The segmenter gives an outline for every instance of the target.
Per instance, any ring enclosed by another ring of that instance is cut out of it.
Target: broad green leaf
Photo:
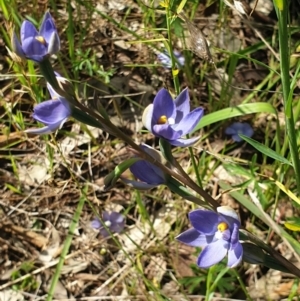
[[[192,132],[194,132],[204,127],[220,121],[226,120],[235,117],[242,116],[250,114],[259,113],[267,113],[276,114],[276,110],[275,109],[271,104],[267,103],[248,103],[246,104],[242,104],[235,107],[231,107],[214,112],[204,116],[203,117],[195,128]]]
[[[280,155],[273,150],[266,146],[244,135],[240,134],[238,135],[244,140],[251,145],[260,152],[271,158],[284,164],[286,164],[292,166],[292,163],[285,158]]]

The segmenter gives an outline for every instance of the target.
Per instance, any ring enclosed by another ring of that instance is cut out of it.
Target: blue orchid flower
[[[225,131],[225,132],[227,135],[231,135],[232,140],[236,142],[240,142],[244,140],[238,135],[241,134],[242,134],[248,137],[252,137],[254,133],[254,132],[251,126],[247,123],[236,122],[227,127]]]
[[[43,134],[48,134],[53,132],[62,127],[65,122],[71,115],[72,111],[70,103],[63,97],[58,94],[48,82],[47,87],[51,96],[51,99],[43,102],[35,106],[34,109],[33,118],[41,123],[45,124],[45,127],[34,129],[29,129],[25,131],[27,133],[40,135]],[[66,81],[68,80],[58,75],[56,77],[58,81]]]
[[[96,218],[91,222],[91,226],[95,229],[99,231],[102,236],[107,237],[111,235],[103,225],[103,222],[107,228],[112,232],[119,233],[124,229],[125,225],[125,217],[121,214],[117,212],[110,212],[104,211],[102,215],[102,221],[101,221],[97,218]]]
[[[20,35],[21,43],[14,32],[13,34],[12,41],[12,47],[15,53],[22,58],[26,58],[38,62],[42,61],[49,56],[56,53],[60,50],[60,41],[56,27],[52,18],[48,11],[44,16],[39,32],[31,22],[26,20],[22,24],[20,32]]]
[[[153,164],[145,160],[140,160],[131,165],[130,170],[137,180],[131,180],[121,177],[122,181],[126,184],[137,189],[144,190],[153,188],[165,183],[167,178],[165,174],[160,168]],[[151,147],[145,144],[141,144],[140,147],[157,161],[162,162],[164,161],[160,153]]]
[[[172,67],[172,61],[170,56],[168,52],[166,50],[162,52],[157,54],[157,58],[166,69],[171,69]],[[173,52],[177,64],[180,68],[184,66],[185,62],[185,58],[179,51],[175,50]]]
[[[200,137],[196,137],[188,139],[181,138],[189,133],[197,126],[205,111],[201,108],[197,108],[190,113],[190,100],[187,88],[182,91],[174,101],[169,92],[163,88],[157,94],[152,104],[149,105],[144,111],[142,119],[143,125],[156,136],[166,139],[171,145],[184,147],[193,145]]]
[[[232,268],[237,266],[241,262],[243,255],[243,249],[242,245],[239,241],[239,235],[240,221],[235,211],[231,208],[227,206],[222,206],[217,208],[218,213],[211,211],[198,209],[189,213],[189,218],[193,227],[177,236],[176,239],[185,244],[195,247],[199,247],[203,248],[198,258],[197,263],[200,268],[208,268],[223,260],[226,255],[228,255],[228,261],[227,266]]]

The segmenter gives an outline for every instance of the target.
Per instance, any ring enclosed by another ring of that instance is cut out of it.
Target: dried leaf
[[[181,12],[178,16],[186,23],[190,36],[188,40],[189,46],[191,50],[192,51],[199,57],[210,63],[213,63],[212,55],[211,54],[207,41],[202,32],[196,25],[192,22]]]
[[[24,296],[20,293],[10,289],[0,292],[0,301],[22,301],[24,300]]]

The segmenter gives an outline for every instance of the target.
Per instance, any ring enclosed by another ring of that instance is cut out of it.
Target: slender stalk
[[[70,246],[72,242],[73,234],[75,230],[77,225],[84,205],[86,198],[84,194],[83,194],[79,201],[78,205],[75,212],[71,223],[69,228],[69,232],[64,244],[60,257],[59,261],[57,265],[56,270],[52,279],[50,288],[47,297],[46,301],[51,301],[53,298],[54,292],[60,277],[60,271],[62,270],[64,263],[66,255],[67,256]]]
[[[279,22],[279,35],[280,57],[281,77],[283,89],[283,100],[285,112],[286,128],[289,141],[289,146],[295,174],[296,181],[298,190],[298,194],[300,194],[300,163],[297,144],[297,138],[295,128],[294,116],[292,103],[290,83],[289,66],[289,44],[288,21],[288,9],[287,2],[280,8],[282,9],[277,9],[277,13]]]
[[[140,154],[141,158],[146,160],[162,169],[165,172],[184,184],[189,187],[201,196],[208,203],[215,209],[219,206],[218,202],[200,187],[191,179],[187,179],[183,176],[179,174],[175,171],[169,168],[152,157],[141,149],[131,138],[118,128],[109,120],[104,119],[104,118],[88,108],[78,102],[76,106],[86,112],[94,118],[100,123],[101,123],[106,131],[117,137],[125,142],[129,145]]]
[[[166,18],[167,26],[168,38],[170,55],[172,63],[172,74],[175,90],[177,96],[179,95],[180,91],[180,86],[178,76],[178,72],[173,72],[176,70],[178,71],[176,67],[176,61],[174,57],[174,53],[172,44],[172,40],[171,21],[172,15],[170,9],[168,8],[166,8]]]
[[[206,192],[200,187],[190,178],[187,179],[183,176],[179,174],[175,171],[169,168],[163,164],[157,161],[151,156],[142,150],[132,139],[116,126],[108,119],[106,119],[91,109],[85,106],[78,101],[74,92],[69,85],[62,87],[59,85],[54,73],[53,67],[45,61],[43,64],[40,64],[40,69],[42,73],[55,90],[59,94],[66,98],[71,104],[84,112],[91,118],[90,123],[93,118],[95,122],[98,122],[103,130],[117,137],[125,142],[135,150],[139,153],[141,158],[146,160],[162,169],[162,170],[182,183],[189,187],[201,196],[206,202],[210,204],[212,208],[216,209],[219,205],[217,201],[215,200]]]

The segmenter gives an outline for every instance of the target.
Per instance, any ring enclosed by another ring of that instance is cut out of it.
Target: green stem
[[[180,86],[178,76],[178,72],[173,72],[176,70],[178,71],[176,65],[177,60],[175,60],[174,55],[172,43],[172,38],[171,23],[172,13],[169,8],[167,8],[166,15],[167,28],[168,36],[169,48],[170,54],[169,52],[172,62],[172,74],[175,90],[177,96],[179,95],[180,91]]]
[[[174,57],[174,54],[172,45],[171,40],[172,42],[171,22],[170,21],[172,16],[172,12],[168,7],[167,10],[166,15],[167,17],[166,22],[167,20],[168,37],[170,53],[170,56],[172,60],[172,73],[174,85],[177,97],[180,93],[180,86],[178,76],[178,74],[173,72],[176,68],[176,61]],[[189,151],[193,168],[194,171],[196,176],[198,185],[202,188],[202,183],[197,164],[191,147],[188,147]]]
[[[188,147],[189,152],[191,161],[192,163],[193,169],[195,173],[198,185],[202,188],[203,188],[202,181],[200,175],[199,169],[197,164],[195,158],[193,151],[193,148],[192,147]]]
[[[57,265],[55,273],[52,279],[50,288],[47,297],[46,301],[52,301],[55,289],[59,280],[61,270],[62,270],[64,263],[65,259],[67,255],[72,242],[73,234],[76,228],[83,208],[86,198],[85,194],[83,194],[80,199],[69,228],[69,232],[64,244],[61,254],[60,259]]]
[[[216,209],[218,207],[218,203],[205,191],[200,187],[190,178],[186,178],[172,169],[168,167],[156,160],[150,155],[144,151],[127,135],[110,121],[89,108],[80,103],[76,98],[76,95],[70,91],[70,87],[66,92],[59,86],[57,81],[55,77],[54,71],[50,63],[48,65],[45,61],[45,64],[40,64],[41,70],[43,74],[43,72],[47,75],[46,79],[50,78],[52,87],[54,88],[52,82],[57,89],[56,92],[64,97],[75,106],[75,110],[78,114],[78,109],[81,110],[88,115],[92,119],[95,121],[90,120],[90,124],[92,121],[96,125],[98,122],[102,126],[97,126],[110,134],[115,136],[122,140],[135,150],[139,154],[141,158],[148,161],[153,164],[157,166],[164,172],[168,174],[187,186],[189,187],[201,196],[206,202],[210,204],[212,208]]]
[[[283,90],[283,99],[285,112],[287,135],[289,140],[289,144],[291,156],[295,173],[295,176],[298,190],[298,194],[300,194],[300,163],[297,144],[297,138],[295,128],[294,116],[293,111],[290,83],[289,66],[289,39],[287,16],[288,16],[288,8],[286,3],[281,10],[277,10],[278,17],[279,23],[279,34],[280,56],[281,75]]]

